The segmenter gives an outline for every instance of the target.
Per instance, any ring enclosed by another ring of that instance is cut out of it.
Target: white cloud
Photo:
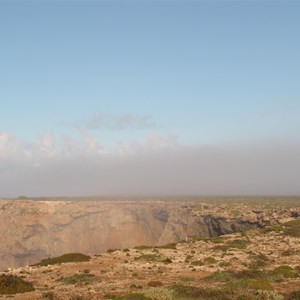
[[[9,162],[7,161],[12,161],[12,162],[20,160],[27,157],[28,153],[28,145],[25,143],[19,140],[12,134],[8,132],[0,132],[0,161]]]

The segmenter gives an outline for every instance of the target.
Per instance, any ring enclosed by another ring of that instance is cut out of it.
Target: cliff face
[[[264,225],[257,219],[227,218],[203,212],[199,214],[193,213],[190,205],[184,205],[180,202],[164,201],[146,201],[142,202],[134,201],[41,201],[23,200],[9,201],[1,200],[0,205],[0,269],[2,270],[8,267],[17,267],[35,263],[45,258],[71,252],[79,252],[89,254],[95,254],[103,252],[110,248],[127,248],[139,245],[160,245],[185,239],[191,236],[202,236],[207,237],[240,231]]]

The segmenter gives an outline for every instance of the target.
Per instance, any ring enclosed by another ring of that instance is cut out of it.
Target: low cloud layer
[[[162,137],[150,134],[142,143],[138,141],[116,145],[113,149],[107,149],[95,138],[86,132],[77,140],[67,136],[57,140],[50,134],[43,136],[38,143],[32,144],[22,141],[10,133],[0,133],[0,197],[39,196],[124,195],[258,195],[300,195],[300,143],[260,143],[248,145],[218,145],[212,146],[190,145],[183,145],[173,136]]]

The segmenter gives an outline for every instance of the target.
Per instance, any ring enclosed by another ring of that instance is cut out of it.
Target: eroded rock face
[[[1,200],[0,205],[0,269],[2,270],[8,267],[17,267],[35,263],[45,258],[72,252],[79,252],[87,254],[95,254],[103,252],[111,248],[127,248],[139,245],[159,245],[171,242],[176,242],[194,236],[210,237],[244,230],[268,224],[268,220],[240,218],[235,219],[212,215],[203,211],[199,214],[192,213],[197,207],[189,203],[184,206],[181,202],[165,201],[146,201],[142,202],[134,201],[44,201],[22,200],[11,201]]]

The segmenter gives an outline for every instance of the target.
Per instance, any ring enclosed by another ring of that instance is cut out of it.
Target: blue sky
[[[49,133],[58,144],[65,138],[78,140],[82,134],[90,136],[103,147],[113,147],[117,144],[144,141],[150,136],[163,141],[175,138],[184,145],[208,145],[249,143],[298,141],[300,134],[300,76],[299,1],[0,1],[0,43],[1,47],[0,64],[0,133],[8,133],[22,143],[36,143]],[[88,126],[97,119],[97,126]]]

